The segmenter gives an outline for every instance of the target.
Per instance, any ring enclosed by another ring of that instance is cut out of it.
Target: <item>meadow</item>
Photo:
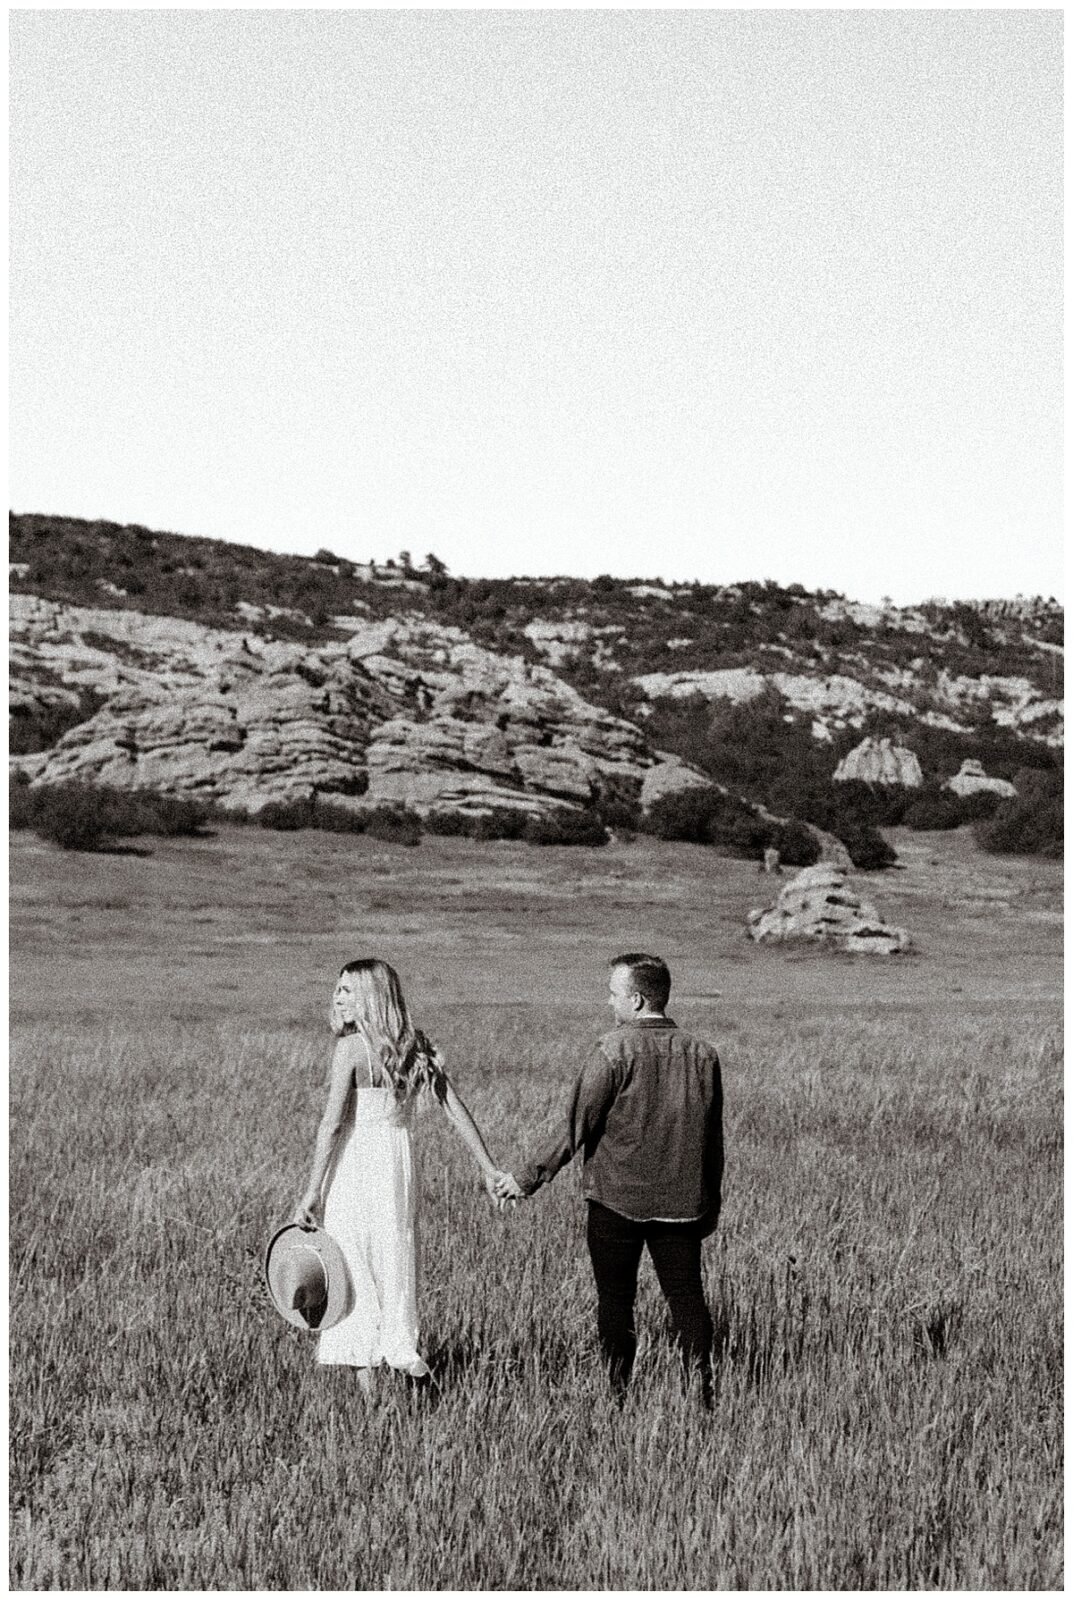
[[[1061,1588],[1062,1580],[1061,882],[1058,864],[979,856],[967,835],[896,835],[904,870],[864,880],[883,912],[915,934],[916,954],[887,962],[753,948],[742,936],[745,911],[775,892],[750,864],[649,839],[593,851],[429,838],[412,851],[361,838],[224,828],[213,840],[152,842],[152,854],[72,855],[18,833],[11,856],[11,1585],[20,1589]],[[418,1019],[440,1041],[456,1083],[506,1167],[548,1126],[590,1040],[605,1027],[606,958],[628,947],[657,949],[676,973],[671,1015],[719,1043],[724,1064],[728,1161],[723,1219],[705,1257],[718,1343],[715,1412],[705,1416],[683,1394],[651,1265],[642,1267],[636,1383],[621,1413],[609,1403],[594,1343],[594,1303],[576,1169],[508,1216],[495,1212],[435,1107],[421,1117],[425,1347],[437,1381],[425,1392],[385,1375],[369,1403],[346,1374],[317,1371],[311,1342],[274,1316],[260,1281],[263,1244],[293,1207],[311,1151],[330,1055],[324,1012],[335,970],[351,955],[379,952],[400,969]]]

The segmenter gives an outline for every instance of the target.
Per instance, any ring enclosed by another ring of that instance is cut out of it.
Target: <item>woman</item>
[[[319,1335],[318,1361],[359,1368],[364,1388],[371,1387],[371,1370],[382,1362],[415,1378],[429,1372],[417,1349],[417,1194],[411,1140],[413,1113],[420,1097],[431,1092],[473,1154],[490,1195],[500,1174],[493,1163],[478,1128],[447,1078],[434,1045],[412,1025],[396,971],[384,962],[372,959],[349,962],[342,970],[331,1001],[330,1024],[338,1040],[333,1057],[327,1105],[319,1129],[308,1183],[294,1220],[309,1227],[320,1222],[339,1245],[346,1260],[353,1292],[353,1306],[342,1320]]]

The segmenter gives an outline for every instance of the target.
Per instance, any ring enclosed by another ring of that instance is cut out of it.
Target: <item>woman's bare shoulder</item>
[[[364,1043],[360,1035],[356,1033],[339,1035],[336,1039],[333,1054],[333,1062],[343,1064],[351,1065],[360,1061],[364,1062],[366,1054]]]

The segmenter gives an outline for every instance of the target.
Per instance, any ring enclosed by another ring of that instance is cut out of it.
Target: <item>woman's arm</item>
[[[470,1113],[445,1074],[443,1074],[444,1091],[439,1100],[448,1118],[468,1148],[479,1166],[487,1189],[492,1195],[495,1181],[501,1175],[489,1153],[482,1135]]]
[[[319,1224],[322,1210],[321,1190],[334,1154],[339,1135],[345,1125],[347,1107],[354,1078],[355,1049],[358,1042],[354,1035],[339,1037],[333,1054],[327,1103],[317,1134],[313,1161],[305,1191],[295,1211],[294,1220],[305,1227]]]

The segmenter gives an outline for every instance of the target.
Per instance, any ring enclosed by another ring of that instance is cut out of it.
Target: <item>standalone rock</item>
[[[1015,786],[1006,780],[987,776],[979,760],[968,758],[963,761],[960,771],[942,786],[960,796],[966,796],[980,792],[992,792],[1005,798],[1014,797],[1017,793]]]
[[[833,865],[821,863],[804,869],[785,885],[771,908],[751,911],[748,917],[750,938],[758,942],[779,942],[795,940],[813,940],[847,951],[874,954],[892,954],[907,948],[910,940],[905,930],[886,925],[873,906],[860,898],[848,884],[845,872]]]
[[[894,745],[890,738],[875,739],[869,736],[845,756],[833,774],[834,781],[859,781],[868,783],[915,788],[922,786],[923,776],[918,758],[910,749]]]

